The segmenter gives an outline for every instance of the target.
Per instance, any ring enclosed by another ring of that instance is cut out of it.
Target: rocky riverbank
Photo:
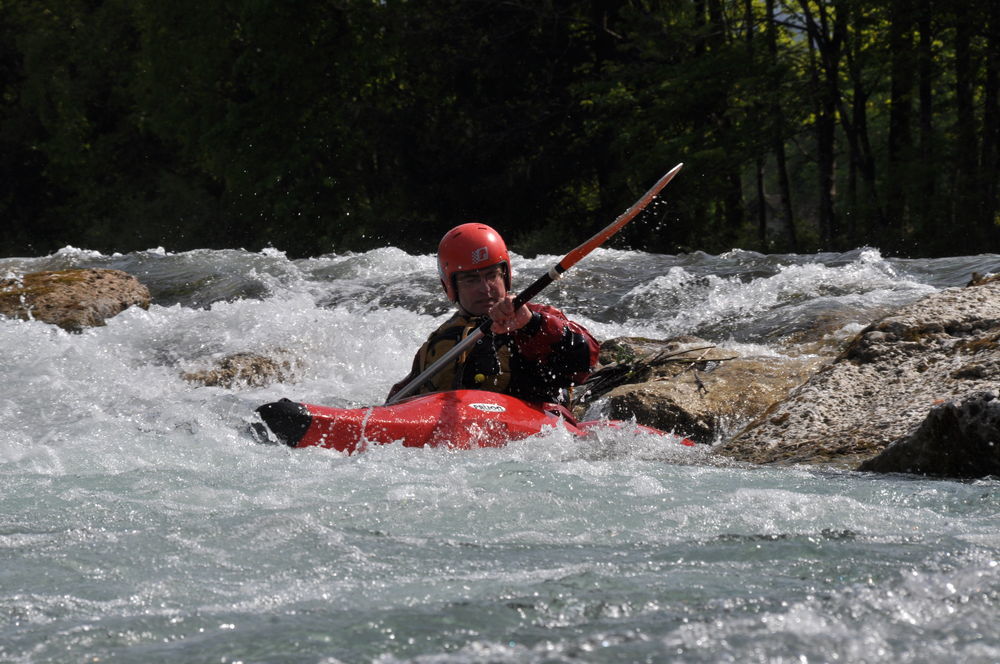
[[[1000,280],[987,280],[962,288],[952,288],[932,294],[868,326],[856,336],[836,359],[825,365],[786,398],[773,405],[743,431],[716,448],[720,454],[747,461],[766,464],[827,463],[884,472],[915,472],[955,476],[957,466],[948,459],[961,453],[979,461],[963,465],[962,477],[1000,474],[997,451],[1000,441],[996,415],[981,417],[983,409],[995,414],[996,400],[983,397],[996,389],[1000,368]],[[993,451],[989,456],[972,452],[977,449]]]
[[[635,417],[639,423],[684,432],[699,442],[712,442],[718,455],[756,464],[820,464],[878,472],[918,473],[954,477],[1000,476],[1000,403],[996,391],[1000,368],[1000,280],[989,278],[932,294],[872,324],[855,336],[837,357],[765,358],[721,357],[714,348],[706,356],[705,341],[687,338],[665,342],[619,339],[606,344],[605,365],[594,378],[594,388],[584,401],[603,405],[607,415],[618,418]],[[745,425],[732,431],[734,422]]]

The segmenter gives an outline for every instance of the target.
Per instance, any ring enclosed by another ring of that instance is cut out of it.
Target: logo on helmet
[[[483,262],[489,258],[489,254],[488,247],[484,246],[483,247],[473,250],[471,254],[471,258],[472,264],[477,264]]]

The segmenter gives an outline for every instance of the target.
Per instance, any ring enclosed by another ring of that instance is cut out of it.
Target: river
[[[336,405],[380,403],[391,384],[406,373],[417,345],[447,314],[431,257],[390,248],[292,261],[279,251],[150,251],[108,255],[68,247],[48,257],[0,259],[0,276],[67,267],[109,267],[131,272],[151,289],[154,305],[121,313],[105,326],[72,335],[40,322],[0,319],[0,662],[433,663],[488,662],[1000,662],[1000,485],[996,479],[960,482],[796,467],[760,468],[716,460],[709,446],[681,447],[641,433],[605,432],[597,440],[578,439],[558,430],[496,449],[458,451],[380,446],[350,458],[322,450],[255,445],[246,428],[256,405],[282,398]],[[602,339],[625,335],[665,338],[688,333],[752,355],[829,354],[867,323],[930,292],[966,283],[972,272],[1000,272],[1000,255],[915,260],[889,259],[870,247],[843,254],[765,255],[741,251],[671,256],[599,249],[542,295]],[[268,354],[286,359],[295,374],[286,384],[230,389],[194,385],[181,377],[235,351]],[[545,271],[557,257],[515,258],[515,288]]]

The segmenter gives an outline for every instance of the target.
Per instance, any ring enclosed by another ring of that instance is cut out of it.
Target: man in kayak
[[[447,297],[457,305],[457,313],[430,335],[417,353],[410,374],[390,389],[389,398],[480,325],[488,318],[492,320],[491,333],[484,336],[470,349],[419,387],[413,394],[427,393],[455,389],[478,389],[503,393],[530,401],[558,401],[562,389],[583,383],[597,363],[599,345],[587,330],[551,306],[529,303],[514,310],[514,294],[510,293],[512,273],[509,254],[503,239],[495,230],[485,224],[467,223],[454,228],[441,239],[438,251],[439,274]]]

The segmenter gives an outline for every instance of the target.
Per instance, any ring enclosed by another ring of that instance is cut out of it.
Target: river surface
[[[963,482],[799,468],[760,468],[715,460],[709,446],[686,448],[645,434],[617,431],[586,441],[557,430],[501,448],[466,451],[377,446],[358,456],[255,444],[246,431],[255,406],[281,398],[338,405],[381,403],[390,385],[406,373],[417,345],[447,314],[431,257],[390,248],[292,261],[279,251],[143,252],[109,255],[69,248],[43,258],[0,258],[0,277],[65,267],[107,267],[129,271],[150,287],[155,302],[148,310],[130,309],[103,326],[72,335],[37,321],[0,321],[0,662],[430,663],[475,662],[1000,662],[1000,481]],[[666,256],[599,249],[539,298],[562,308],[599,337],[697,335],[718,345],[757,355],[829,354],[870,321],[935,290],[963,285],[973,272],[1000,272],[1000,255],[897,261],[867,248],[844,254],[766,255],[744,252]],[[280,356],[295,369],[286,384],[230,389],[194,385],[180,376],[237,351]],[[515,257],[515,287],[524,287],[557,259]]]

